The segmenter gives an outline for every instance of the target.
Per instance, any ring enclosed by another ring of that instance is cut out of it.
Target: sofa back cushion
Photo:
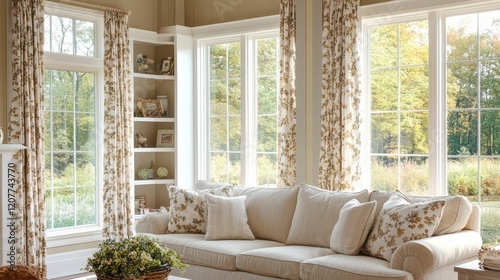
[[[246,196],[246,208],[249,226],[256,239],[260,239],[271,240],[285,243],[287,239],[293,215],[296,207],[298,187],[288,188],[254,188],[234,187],[233,192],[233,196]]]
[[[337,192],[324,190],[308,185],[300,185],[295,213],[293,217],[291,226],[286,243],[290,245],[303,245],[330,248],[330,238],[333,228],[339,219],[340,211],[345,204],[352,199],[356,199],[361,203],[368,202],[369,192],[365,190],[358,192]]]

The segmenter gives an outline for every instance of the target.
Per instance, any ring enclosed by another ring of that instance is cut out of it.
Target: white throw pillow
[[[248,220],[245,206],[246,198],[245,196],[230,197],[223,197],[207,194],[206,199],[208,206],[208,212],[207,231],[205,236],[205,240],[219,240],[223,239],[244,240],[253,240],[255,238],[248,224]]]
[[[356,255],[358,253],[365,242],[374,221],[377,202],[373,201],[361,204],[358,200],[352,199],[343,206],[340,212],[340,216],[338,221],[335,225],[330,238],[330,248],[335,252],[348,255]]]
[[[205,233],[206,229],[207,208],[205,200],[205,197],[207,193],[228,197],[232,195],[232,186],[228,186],[216,189],[211,189],[199,191],[190,190],[181,188],[172,185],[167,187],[169,193],[170,203],[170,218],[167,230],[168,233]]]
[[[363,253],[390,261],[393,253],[399,246],[409,241],[422,239],[432,236],[439,223],[446,203],[445,200],[438,200],[416,203],[411,203],[395,193],[384,205],[372,231],[369,236],[363,248]]]

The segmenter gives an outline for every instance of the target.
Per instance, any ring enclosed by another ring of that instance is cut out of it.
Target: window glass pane
[[[477,70],[477,63],[473,62],[466,62],[462,63],[458,63],[448,64],[447,79],[447,104],[449,109],[460,108],[477,108],[478,99],[477,98],[478,89]]]
[[[218,44],[216,45],[212,45],[209,47],[210,59],[210,80],[218,80],[227,79],[227,55],[226,50],[227,44]]]
[[[413,66],[411,67],[407,67],[401,68],[400,74],[401,76],[401,87],[400,106],[401,110],[428,110],[428,98],[429,89],[428,74],[428,70],[427,66]]]
[[[95,112],[95,74],[83,72],[79,72],[75,77],[75,96],[76,100],[75,109],[78,112]]]
[[[261,116],[257,118],[258,128],[258,135],[257,152],[277,152],[277,116]]]
[[[228,73],[227,77],[231,79],[238,79],[241,77],[241,73],[240,66],[241,65],[240,58],[241,57],[240,42],[234,42],[228,44],[228,48],[227,50],[228,56],[227,61],[228,59]]]
[[[78,20],[60,16],[50,15],[45,15],[44,40],[44,50],[50,52],[92,57],[95,57],[95,23],[87,21]]]
[[[456,61],[464,61],[477,59],[477,31],[478,27],[477,22],[477,14],[473,14],[469,15],[463,15],[450,17],[446,18],[447,46],[446,45],[447,57],[447,61],[451,62]]]
[[[466,196],[473,202],[477,204],[478,200],[478,162],[477,158],[469,157],[463,157],[459,158],[449,158],[447,162],[448,182],[448,193],[453,195],[457,194]]]
[[[401,113],[401,117],[400,130],[401,128],[400,136],[401,154],[428,154],[428,112],[409,112],[407,113]]]
[[[371,156],[371,186],[372,190],[387,191],[396,191],[398,187],[398,160],[397,156]]]
[[[94,114],[76,114],[76,144],[76,148],[75,146],[76,151],[94,151],[96,145],[95,141],[96,141],[95,129],[96,131],[95,122],[95,118]]]
[[[258,180],[257,183],[259,186],[266,185],[269,187],[275,187],[277,183],[277,154],[261,154],[257,153],[257,176]]]
[[[480,92],[481,100],[481,108],[500,108],[500,59],[496,60],[484,61],[480,63],[480,75],[481,94]],[[500,38],[497,44],[500,45]]]
[[[227,114],[227,103],[226,99],[227,93],[226,95],[227,90],[226,81],[210,81],[210,116],[223,116]]]
[[[401,190],[405,193],[416,195],[428,195],[429,176],[428,157],[401,157]]]
[[[477,154],[477,111],[453,111],[448,113],[447,119],[448,127],[447,145],[448,151],[448,155],[473,155]]]
[[[74,130],[74,115],[71,113],[66,113],[52,112],[53,128],[53,150],[68,151],[73,150],[74,140],[73,142],[74,136],[73,134]]]
[[[227,153],[210,153],[210,181],[219,182],[228,182],[228,160]]]
[[[395,113],[378,113],[376,114],[372,114],[371,121],[371,129],[372,133],[371,138],[372,153],[394,154],[398,153],[398,115]]]
[[[227,151],[228,147],[227,146],[227,117],[211,117],[210,120],[210,151]]]
[[[96,182],[96,171],[95,154],[87,152],[81,152],[77,154],[77,158],[76,165],[77,163],[76,176],[76,186],[82,187],[83,186],[95,186]]]
[[[277,37],[261,39],[257,40],[257,76],[276,76],[277,72],[277,60],[278,54],[279,40]]]
[[[261,115],[264,114],[277,114],[277,80],[276,75],[272,77],[266,77],[258,78],[257,82],[258,86],[258,110],[257,114]]]
[[[50,70],[51,76],[50,91],[49,91],[51,95],[49,99],[52,105],[52,110],[72,111],[74,108],[75,76],[75,72],[58,70]],[[50,108],[51,107],[47,107],[46,110]]]
[[[239,153],[230,153],[229,156],[229,179],[226,181],[234,185],[241,185],[241,179],[240,181],[241,175],[241,154]]]
[[[481,155],[492,156],[500,156],[500,111],[483,111],[481,114]]]
[[[500,15],[499,11],[492,11],[490,12],[480,13],[479,16],[480,19],[479,24],[480,52],[481,58],[500,58]]]
[[[229,128],[229,151],[237,152],[240,151],[241,130],[241,121],[239,116],[235,116],[237,117],[230,117],[228,118]]]
[[[374,27],[370,29],[370,67],[373,68],[393,66],[396,66],[398,61],[398,25],[387,25],[385,26]]]
[[[489,201],[496,201],[496,203],[489,203],[486,205],[495,206],[500,206],[500,201],[498,201],[500,196],[500,158],[482,158],[481,161],[481,200],[484,204]]]
[[[500,243],[500,232],[499,227],[500,215],[500,211],[499,202],[484,203],[486,205],[492,205],[495,207],[481,207],[481,235],[484,246],[488,247]]]
[[[82,225],[97,224],[97,219],[94,205],[96,204],[96,200],[95,187],[93,183],[91,186],[78,187],[76,190],[77,195],[76,206],[76,210],[78,213],[76,225]]]
[[[48,229],[52,229],[53,227],[53,220],[52,216],[53,210],[52,206],[53,204],[53,199],[52,190],[50,189],[46,189],[45,198],[45,210],[47,214],[46,217],[46,228]],[[47,173],[46,171],[45,181],[47,182]]]
[[[398,68],[392,68],[390,69],[372,70],[370,78],[371,80],[370,86],[371,100],[371,111],[381,111],[396,110],[398,107],[398,88],[399,84],[398,79]]]
[[[55,188],[54,191],[54,206],[53,210],[54,228],[61,228],[75,226],[75,195],[74,188]]]
[[[408,23],[400,24],[399,28],[400,36],[400,55],[401,59],[400,64],[403,65],[428,64],[428,21],[420,21],[418,22],[412,22]]]
[[[238,115],[242,112],[240,112],[241,108],[241,84],[240,80],[230,80],[228,83],[229,90],[228,101],[228,114],[231,115]]]

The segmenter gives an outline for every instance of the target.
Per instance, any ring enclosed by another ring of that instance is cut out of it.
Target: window
[[[200,75],[202,81],[199,93],[200,104],[204,104],[198,111],[207,113],[199,117],[199,130],[206,123],[208,128],[206,140],[199,136],[200,147],[207,147],[205,151],[200,149],[199,154],[207,153],[206,160],[200,162],[201,176],[213,181],[229,182],[236,185],[252,186],[261,185],[275,186],[277,182],[277,104],[279,77],[279,39],[277,30],[271,32],[244,34],[238,36],[222,38],[213,38],[200,40],[201,52],[199,58],[199,63],[206,66]]]
[[[99,196],[100,176],[98,171],[100,162],[100,151],[97,145],[101,118],[99,108],[101,93],[102,61],[100,44],[102,17],[97,14],[80,11],[76,12],[74,8],[63,8],[59,5],[56,9],[47,8],[45,16],[45,71],[44,110],[45,124],[44,147],[45,156],[46,220],[49,233],[56,230],[87,226],[96,226],[100,225]]]
[[[372,189],[390,191],[398,189],[410,194],[460,194],[468,197],[472,203],[482,207],[481,234],[486,245],[500,242],[500,137],[500,5],[496,5],[453,8],[437,11],[364,20],[364,41],[365,89],[370,101],[368,108],[370,123],[370,184]]]

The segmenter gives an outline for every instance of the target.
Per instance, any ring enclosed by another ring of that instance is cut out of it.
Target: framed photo
[[[140,112],[141,112],[143,117],[163,117],[163,109],[160,100],[156,99],[146,99],[138,98],[137,101],[137,107]]]
[[[162,58],[160,73],[161,71],[161,74],[169,75],[173,75],[173,70],[174,66],[173,59],[172,57],[168,57],[163,59]]]
[[[157,135],[157,147],[174,147],[174,130],[170,129],[159,129]]]
[[[145,213],[146,205],[146,200],[145,196],[136,196],[135,199],[134,203],[135,213],[137,215],[143,214]]]

